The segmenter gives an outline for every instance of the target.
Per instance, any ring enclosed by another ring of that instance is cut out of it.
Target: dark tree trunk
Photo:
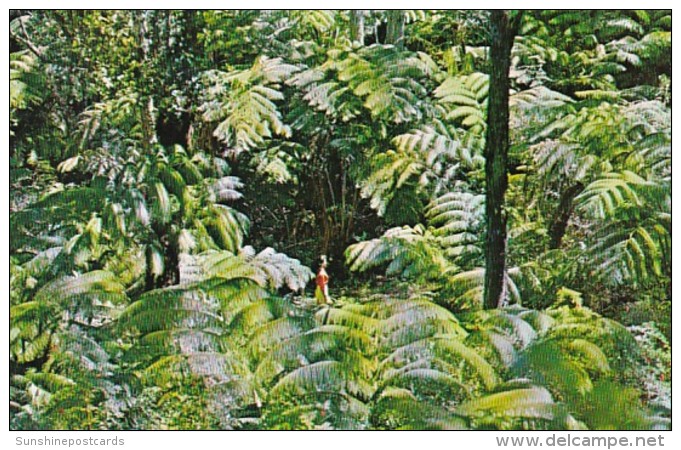
[[[163,236],[162,241],[164,256],[164,273],[160,282],[162,287],[172,286],[178,284],[180,281],[180,252],[178,240],[178,236],[174,233]]]
[[[394,45],[401,49],[404,45],[404,24],[405,26],[404,10],[389,10],[387,16],[387,27],[385,43]]]
[[[153,252],[151,246],[148,245],[145,251],[145,284],[144,282],[145,291],[149,291],[160,287],[157,283],[157,278],[154,274],[152,269],[153,267]]]
[[[484,307],[488,309],[495,308],[503,303],[505,295],[506,249],[506,230],[507,220],[504,209],[504,199],[508,183],[507,174],[507,164],[509,144],[509,74],[511,50],[520,19],[520,13],[511,22],[508,11],[495,10],[491,12],[491,32],[490,53],[491,67],[485,152],[486,198],[486,268],[484,284]]]
[[[350,10],[350,21],[351,19],[350,36],[352,42],[358,42],[362,45],[364,45],[364,18],[365,10]]]
[[[576,196],[580,194],[584,189],[584,185],[581,183],[577,183],[569,188],[562,194],[560,202],[549,230],[550,242],[550,249],[557,249],[561,247],[562,240],[567,228],[568,222],[574,208],[573,202]]]

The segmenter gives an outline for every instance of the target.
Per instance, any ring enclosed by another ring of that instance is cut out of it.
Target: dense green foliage
[[[10,17],[10,427],[19,429],[663,429],[671,425],[671,11],[525,11],[510,56],[508,184],[503,212],[508,222],[503,300],[499,308],[483,309],[485,269],[485,152],[488,123],[490,19],[487,11],[12,11]],[[321,255],[328,255],[333,305],[316,305],[310,286]]]

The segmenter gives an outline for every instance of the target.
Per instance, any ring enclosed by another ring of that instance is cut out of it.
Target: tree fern
[[[206,278],[218,278],[223,279],[246,278],[252,280],[261,286],[277,289],[285,285],[291,290],[296,291],[304,288],[313,275],[311,271],[297,260],[276,252],[273,248],[268,248],[256,254],[252,247],[246,246],[236,255],[226,252],[208,253],[200,256],[199,262],[204,268],[202,276]]]
[[[362,271],[389,263],[385,273],[391,275],[398,275],[406,277],[414,276],[437,277],[451,268],[435,236],[421,224],[413,228],[408,226],[390,229],[380,238],[351,245],[345,253],[351,270]]]
[[[569,414],[561,404],[555,401],[546,389],[535,386],[528,386],[495,393],[469,402],[460,406],[459,413],[468,417],[471,422],[476,428],[487,429],[569,429],[585,429],[584,425]]]
[[[116,346],[107,341],[108,329],[127,300],[123,288],[111,273],[97,271],[75,277],[61,278],[47,284],[37,291],[33,300],[13,307],[11,313],[11,362],[25,368],[25,374],[15,376],[13,383],[22,387],[26,393],[26,402],[21,409],[35,422],[49,428],[92,428],[94,419],[104,420],[119,414],[122,406],[117,397],[122,388],[114,379],[115,366],[109,353]]]
[[[451,386],[460,386],[455,377],[470,376],[484,383],[495,383],[495,372],[461,342],[465,334],[452,314],[426,300],[412,299],[399,301],[379,300],[363,304],[351,304],[341,308],[328,308],[317,313],[317,325],[309,331],[292,336],[273,348],[258,367],[258,373],[277,373],[280,369],[287,373],[268,395],[268,406],[280,402],[283,395],[287,398],[293,388],[298,399],[297,404],[322,400],[331,385],[365,403],[378,393],[392,390],[399,385],[407,388],[437,380]],[[464,361],[468,364],[470,375],[460,368]],[[442,337],[434,342],[427,339],[438,336]],[[413,361],[424,361],[417,367]],[[362,350],[361,356],[354,349]],[[300,381],[293,386],[293,379]],[[434,350],[433,343],[438,345]]]
[[[210,396],[218,403],[223,398],[241,399],[232,408],[244,407],[258,387],[259,382],[250,368],[250,359],[260,354],[294,331],[301,331],[306,328],[291,328],[295,319],[286,316],[291,310],[291,304],[271,297],[264,288],[275,289],[285,284],[295,290],[306,284],[313,274],[297,261],[268,249],[256,255],[251,247],[245,247],[238,256],[227,252],[206,253],[191,263],[198,265],[192,277],[179,286],[149,292],[125,310],[117,324],[122,330],[141,335],[137,344],[126,353],[127,361],[136,361],[146,383],[150,385],[181,382],[189,378],[198,377],[211,387]],[[250,353],[236,350],[247,343],[251,338]]]
[[[346,121],[358,115],[360,107],[366,108],[374,117],[383,118],[398,123],[416,120],[421,114],[419,107],[427,92],[423,81],[434,65],[426,55],[417,55],[401,52],[390,46],[373,45],[353,52],[335,50],[329,53],[329,59],[319,67],[311,68],[293,77],[289,83],[303,90],[306,100],[314,107],[328,114]],[[356,102],[354,98],[361,99],[361,103]]]
[[[670,426],[669,344],[651,321],[666,333],[671,287],[671,10],[585,11],[525,10],[510,56],[508,190],[503,210],[509,225],[503,293],[509,304],[483,310],[484,152],[488,111],[490,16],[484,11],[393,10],[65,12],[10,10],[10,427],[14,429],[495,429],[656,429]],[[305,264],[321,253],[328,255],[333,302],[321,305],[308,295],[313,273]],[[346,268],[366,286],[340,276],[344,248]]]
[[[442,104],[447,105],[450,110],[447,114],[446,118],[451,121],[455,121],[476,134],[482,135],[486,127],[485,120],[487,95],[489,87],[489,81],[487,75],[480,73],[474,73],[469,75],[449,78],[444,81],[434,92],[434,94]]]
[[[435,192],[446,190],[452,180],[469,170],[479,168],[481,164],[481,148],[476,147],[456,130],[449,130],[443,123],[437,123],[436,126],[428,126],[398,136],[393,139],[395,149],[376,155],[372,160],[371,174],[361,184],[362,188],[361,193],[363,197],[370,199],[371,205],[381,215],[388,215],[399,207],[398,201],[405,202],[405,198],[400,198],[400,192],[408,192],[420,202],[420,198],[428,196]],[[404,220],[411,216],[403,214]]]
[[[437,227],[435,234],[442,237],[441,243],[445,249],[445,253],[456,260],[463,262],[481,253],[479,246],[484,205],[484,196],[465,192],[453,191],[440,196],[433,200],[426,211],[426,216],[431,224]]]
[[[202,108],[205,120],[218,123],[213,134],[228,146],[229,150],[235,154],[261,146],[267,139],[276,135],[289,136],[291,131],[283,122],[275,102],[284,98],[278,87],[299,69],[295,66],[285,63],[279,58],[260,57],[250,69],[226,73],[215,71],[205,73],[205,83],[209,86],[206,93],[207,99]]]
[[[408,390],[393,388],[382,393],[372,410],[371,423],[379,429],[422,430],[463,430],[468,428],[464,419],[444,408],[420,401]]]
[[[10,125],[17,122],[16,114],[18,110],[25,109],[32,105],[39,103],[45,95],[45,81],[40,72],[36,70],[39,62],[37,57],[33,54],[25,52],[16,52],[10,54],[10,92],[9,96],[10,110]]]
[[[607,173],[601,178],[589,184],[581,194],[576,199],[580,207],[593,216],[602,219],[607,216],[612,215],[616,208],[626,202],[638,206],[642,205],[636,192],[636,186],[645,186],[650,183],[631,171],[624,171],[621,173]]]
[[[288,12],[296,25],[303,27],[310,27],[320,33],[327,31],[333,27],[335,23],[335,11],[323,10],[311,10],[301,11],[293,10]]]
[[[531,148],[534,153],[536,166],[543,175],[548,186],[555,186],[566,192],[575,191],[566,207],[573,208],[577,214],[597,225],[586,241],[589,249],[591,274],[598,276],[605,284],[616,285],[628,280],[639,285],[652,275],[657,276],[661,273],[660,256],[666,254],[666,244],[664,219],[666,208],[669,146],[668,135],[668,112],[659,101],[638,101],[626,102],[618,98],[613,101],[621,103],[600,102],[596,107],[587,103],[574,105],[560,113],[536,138],[544,140]],[[662,214],[649,214],[647,205],[654,205]]]
[[[27,363],[43,356],[52,343],[55,332],[73,322],[89,325],[100,326],[115,317],[127,300],[123,287],[110,272],[94,271],[83,275],[59,278],[47,284],[38,290],[30,301],[13,306],[11,310],[10,344],[12,357],[19,363]]]
[[[653,277],[661,275],[663,261],[667,260],[668,252],[668,229],[654,219],[649,220],[638,226],[621,222],[617,222],[600,230],[597,236],[598,240],[589,252],[593,255],[595,271],[606,283],[617,285],[630,281],[636,283],[644,283]]]

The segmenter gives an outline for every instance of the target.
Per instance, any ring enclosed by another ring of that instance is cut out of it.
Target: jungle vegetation
[[[667,429],[671,424],[671,10],[537,11],[332,10],[314,11],[67,11],[11,10],[10,15],[10,428],[15,429],[475,429]],[[321,254],[328,258],[332,305],[318,305],[312,294]]]

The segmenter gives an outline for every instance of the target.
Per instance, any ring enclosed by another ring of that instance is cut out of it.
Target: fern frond
[[[524,389],[517,389],[493,394],[466,402],[457,408],[457,413],[470,417],[498,416],[514,418],[531,418],[549,420],[554,418],[557,406],[548,390],[540,387],[533,387]]]
[[[372,390],[366,383],[356,379],[347,372],[347,368],[342,362],[336,361],[320,361],[315,363],[298,368],[284,376],[270,391],[270,396],[280,396],[284,395],[295,396],[301,396],[310,391],[344,391],[367,399]]]
[[[437,227],[434,234],[441,238],[440,243],[445,249],[445,254],[454,258],[458,262],[482,253],[479,242],[484,211],[484,196],[465,192],[449,192],[432,200],[426,211],[426,216],[430,223]]]
[[[230,146],[232,153],[237,154],[261,146],[268,139],[275,135],[290,136],[291,130],[283,121],[275,102],[283,99],[283,95],[277,88],[300,68],[285,63],[279,58],[259,57],[248,70],[227,73],[215,71],[205,73],[206,82],[209,86],[207,90],[208,101],[202,105],[204,119],[210,122],[219,122],[213,134],[221,141]]]
[[[224,321],[217,311],[219,305],[217,299],[205,292],[192,286],[167,288],[148,292],[126,309],[119,319],[118,325],[124,329],[136,331],[144,334],[162,330],[168,330],[176,328],[192,328],[219,329]]]
[[[208,278],[217,277],[223,279],[247,278],[261,286],[277,289],[285,285],[291,290],[296,291],[305,287],[313,275],[310,269],[303,265],[296,259],[291,258],[282,253],[277,253],[273,248],[268,248],[256,254],[252,247],[248,246],[241,249],[238,255],[227,252],[216,252],[203,254],[200,258],[199,264],[203,266],[203,277]]]
[[[383,118],[396,123],[408,122],[419,119],[422,113],[418,107],[422,102],[427,92],[422,83],[430,69],[427,63],[416,55],[397,51],[393,46],[372,45],[361,49],[356,52],[329,51],[329,59],[319,67],[311,69],[294,78],[289,82],[303,89],[305,99],[313,106],[329,115],[347,121],[359,114],[358,108],[366,108],[375,118]]]
[[[383,392],[372,410],[372,423],[381,428],[407,430],[463,430],[468,428],[464,420],[444,408],[416,399],[407,389],[392,388]]]
[[[624,171],[620,173],[607,173],[601,178],[590,183],[576,199],[580,208],[598,218],[602,219],[612,215],[615,210],[626,201],[635,205],[641,205],[638,194],[636,192],[637,187],[650,185],[650,183],[638,175],[630,171]]]
[[[402,367],[414,361],[431,360],[435,358],[440,358],[462,371],[460,362],[464,362],[469,365],[480,378],[487,390],[491,389],[499,382],[499,377],[492,366],[474,350],[468,347],[456,336],[438,335],[433,338],[418,340],[398,348],[387,357],[381,361],[381,367],[384,371],[389,367]],[[386,376],[390,377],[390,372],[386,372]]]
[[[455,121],[475,133],[482,134],[486,128],[486,110],[487,96],[489,89],[489,79],[487,75],[480,73],[474,73],[469,75],[448,78],[433,92],[436,98],[450,109],[446,116],[448,120]]]
[[[383,237],[351,245],[346,251],[346,259],[352,271],[363,271],[389,263],[387,269],[388,274],[406,277],[421,276],[427,277],[442,273],[449,265],[434,235],[420,224],[415,227],[394,228],[385,232]]]

